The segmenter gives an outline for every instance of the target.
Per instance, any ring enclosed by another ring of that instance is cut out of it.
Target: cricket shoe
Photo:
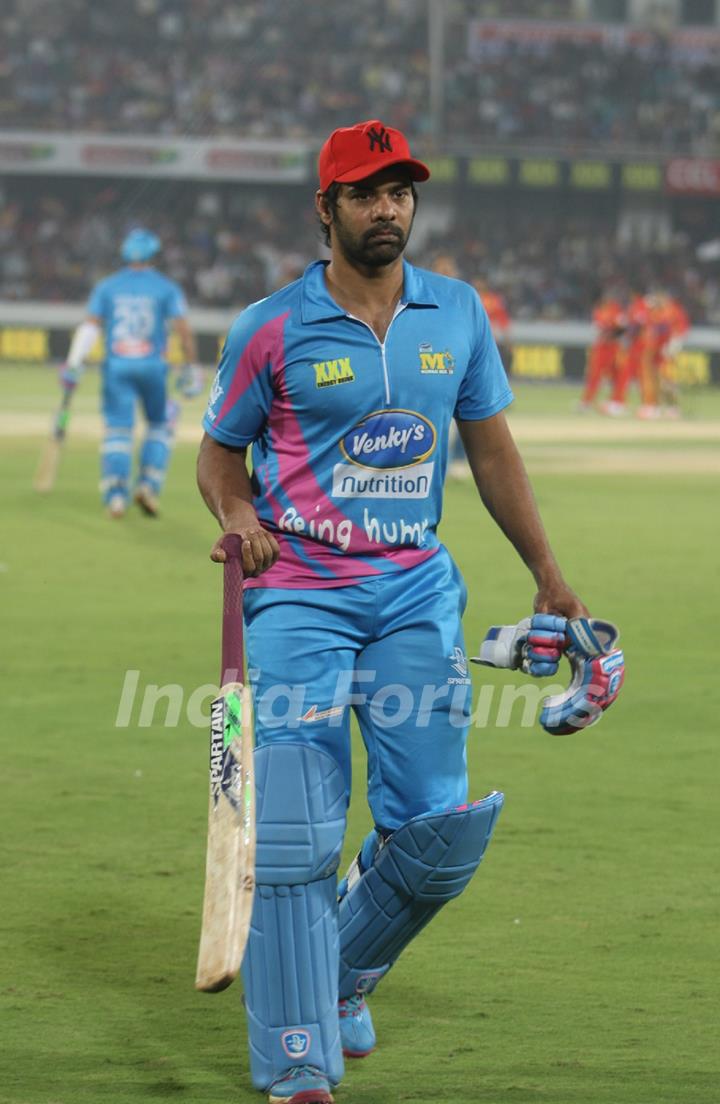
[[[135,502],[146,516],[156,518],[159,513],[158,499],[148,484],[140,483],[136,489],[134,497]]]
[[[369,1055],[376,1047],[376,1037],[369,1008],[362,994],[356,994],[349,998],[339,1000],[338,1005],[341,1044],[344,1056],[348,1058],[363,1058]]]
[[[601,409],[601,413],[609,417],[623,417],[627,415],[627,411],[624,403],[612,400],[609,400],[602,405]]]
[[[124,495],[120,494],[115,494],[110,496],[107,502],[107,508],[108,516],[112,519],[119,519],[125,516],[127,506],[127,501]]]
[[[313,1066],[305,1065],[293,1067],[271,1084],[269,1091],[269,1104],[333,1104],[334,1099],[330,1091],[330,1084],[328,1079],[320,1070]]]

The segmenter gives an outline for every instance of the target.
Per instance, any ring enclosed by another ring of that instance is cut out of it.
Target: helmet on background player
[[[151,259],[161,248],[161,241],[153,232],[141,227],[137,227],[128,233],[121,246],[121,256],[127,263],[142,263]]]

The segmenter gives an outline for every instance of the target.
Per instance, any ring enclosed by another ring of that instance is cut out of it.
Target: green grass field
[[[595,612],[621,624],[628,665],[626,690],[599,726],[574,738],[550,738],[539,726],[474,729],[468,742],[473,797],[500,788],[508,800],[483,865],[461,900],[450,905],[412,945],[372,1001],[380,1047],[370,1059],[349,1066],[337,1104],[458,1104],[716,1104],[720,1079],[717,1051],[718,790],[717,567],[720,543],[717,475],[538,474],[534,481],[543,515],[568,577]],[[206,821],[206,732],[183,717],[177,727],[138,724],[138,704],[127,727],[114,727],[125,671],[139,670],[140,687],[173,683],[190,690],[217,677],[220,571],[207,560],[215,529],[194,488],[194,445],[178,446],[158,523],[131,514],[120,524],[105,520],[97,500],[97,444],[71,434],[56,493],[40,498],[30,488],[41,436],[0,438],[0,588],[4,647],[2,723],[3,800],[0,806],[3,882],[0,917],[1,1101],[13,1104],[261,1101],[250,1088],[239,986],[213,997],[193,990],[203,880]],[[529,611],[533,590],[525,570],[483,513],[470,485],[449,485],[442,534],[465,573],[470,592],[465,634],[473,649],[489,624],[518,619]],[[5,415],[50,411],[56,395],[49,372],[0,370],[1,408]],[[573,388],[524,388],[518,396],[518,412],[572,424]],[[351,807],[348,856],[369,823],[361,785]],[[696,417],[720,418],[719,396],[699,393],[687,399]],[[89,411],[95,403],[91,380],[77,405]],[[474,672],[476,689],[498,675]],[[359,746],[357,780],[365,775]]]

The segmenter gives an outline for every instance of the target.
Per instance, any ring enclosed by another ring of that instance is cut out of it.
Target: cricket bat
[[[195,985],[200,991],[217,992],[228,987],[238,974],[249,934],[255,887],[255,793],[253,759],[252,704],[249,688],[243,682],[243,644],[241,538],[230,534],[222,543],[225,550],[221,688],[220,695],[211,705],[208,834],[203,915]]]
[[[51,436],[44,446],[36,471],[33,485],[36,492],[47,493],[53,489],[57,477],[63,444],[66,436],[70,413],[70,406],[73,389],[65,387],[63,391],[63,397],[54,419]]]

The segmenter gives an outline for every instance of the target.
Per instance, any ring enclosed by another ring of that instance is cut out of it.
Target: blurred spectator
[[[141,183],[95,184],[91,181],[56,181],[51,194],[49,181],[13,182],[5,184],[5,203],[0,192],[0,300],[31,299],[50,301],[84,301],[88,286],[118,266],[117,244],[132,225],[148,224],[163,240],[162,270],[185,287],[191,303],[214,307],[239,307],[266,295],[280,284],[296,277],[321,250],[311,206],[281,192],[213,189],[191,184]],[[295,227],[291,242],[283,226]]]
[[[441,252],[434,256],[428,266],[433,271],[441,275],[456,279],[461,278],[459,269],[454,257],[450,254],[446,252]]]
[[[420,254],[412,259],[429,267],[437,253],[451,244],[461,278],[471,281],[484,274],[493,290],[502,295],[512,320],[558,320],[587,318],[607,285],[621,279],[645,288],[659,282],[684,304],[695,324],[720,322],[720,291],[716,265],[702,265],[695,256],[695,247],[685,235],[676,235],[667,247],[641,250],[636,243],[618,243],[614,220],[609,216],[528,212],[520,208],[508,208],[503,212],[475,207],[470,211],[464,208],[438,238],[431,235]]]
[[[421,105],[427,100],[427,66],[425,62],[425,0],[368,0],[351,12],[341,5],[302,4],[293,0],[265,0],[238,5],[222,0],[132,0],[120,5],[89,5],[83,0],[5,0],[0,15],[0,127],[196,135],[288,136],[323,133],[344,122],[378,114],[380,107],[398,126],[423,126]]]
[[[504,297],[492,288],[488,280],[484,274],[479,274],[470,281],[483,302],[489,321],[493,336],[502,354],[503,350],[507,345],[510,333],[510,318]]]
[[[307,262],[324,254],[306,187],[218,185],[170,181],[109,181],[8,177],[0,194],[0,298],[81,302],[89,285],[117,266],[116,244],[131,225],[149,224],[163,240],[163,269],[186,288],[193,305],[235,309],[262,297],[301,274]],[[720,324],[720,283],[718,262],[700,262],[690,236],[677,234],[665,248],[641,249],[637,244],[619,241],[612,215],[540,212],[510,203],[497,208],[486,203],[459,206],[444,230],[411,244],[412,262],[475,283],[490,308],[496,298],[513,321],[586,319],[607,285],[620,278],[643,290],[659,283],[685,306],[694,324]],[[499,341],[508,339],[499,325]],[[293,226],[290,238],[284,227]]]

